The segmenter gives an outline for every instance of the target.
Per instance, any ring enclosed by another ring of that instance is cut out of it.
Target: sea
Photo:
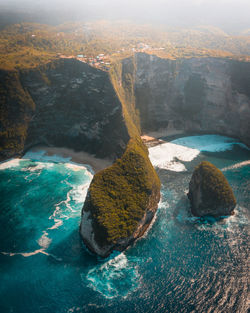
[[[64,158],[57,155],[48,156],[45,151],[29,152],[21,159],[12,159],[0,164],[0,313],[66,313],[105,312],[140,313],[157,312],[161,313],[200,312],[208,312],[242,313],[249,312],[249,260],[250,158],[250,151],[245,145],[234,139],[216,135],[198,135],[176,138],[170,141],[166,138],[161,138],[166,141],[149,149],[149,156],[160,177],[162,183],[160,204],[154,222],[149,230],[132,246],[122,253],[114,252],[108,259],[102,259],[90,253],[83,244],[79,235],[81,212],[87,190],[93,176],[93,171],[89,165],[76,164],[69,158]],[[190,178],[195,167],[203,160],[209,161],[219,168],[229,181],[237,200],[235,215],[218,219],[210,217],[200,218],[192,216],[187,195]]]

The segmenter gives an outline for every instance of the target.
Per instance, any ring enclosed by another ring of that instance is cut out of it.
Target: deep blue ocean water
[[[71,163],[69,159],[47,157],[42,153],[29,153],[21,160],[13,160],[0,164],[0,275],[0,312],[44,313],[75,312],[174,312],[248,312],[249,254],[250,151],[233,140],[219,136],[192,136],[178,139],[166,144],[150,149],[150,157],[160,176],[162,183],[162,197],[154,224],[145,236],[123,253],[115,253],[108,259],[103,260],[90,254],[82,244],[79,234],[80,215],[87,189],[92,177],[90,169],[84,166]],[[232,187],[238,202],[235,215],[221,220],[195,218],[191,215],[186,194],[193,169],[202,160],[210,161],[222,170]]]

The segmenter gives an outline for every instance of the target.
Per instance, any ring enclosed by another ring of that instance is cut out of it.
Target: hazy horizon
[[[228,32],[238,32],[250,28],[250,21],[249,17],[250,7],[250,1],[246,0],[209,0],[177,0],[173,2],[169,0],[134,0],[127,0],[126,3],[121,0],[98,0],[86,1],[74,0],[70,1],[48,0],[0,0],[1,15],[2,23],[8,24],[14,22],[26,21],[56,24],[68,21],[87,21],[101,19],[114,20],[125,19],[140,23],[160,24],[177,27],[193,27],[199,25],[212,25],[220,28]]]

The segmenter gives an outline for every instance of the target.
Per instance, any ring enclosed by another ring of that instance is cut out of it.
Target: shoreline
[[[171,139],[176,137],[180,137],[180,136],[185,134],[186,133],[182,130],[168,129],[164,128],[166,129],[161,129],[157,131],[151,131],[147,132],[142,135],[141,134],[141,139],[145,145],[149,148],[167,142],[166,140],[160,139],[165,137],[170,140]]]
[[[113,164],[112,160],[108,159],[102,159],[98,158],[91,154],[83,151],[78,152],[74,150],[69,148],[59,147],[50,147],[42,145],[40,145],[32,148],[27,151],[26,152],[26,153],[31,152],[37,152],[42,150],[45,151],[45,155],[50,156],[56,155],[60,157],[60,156],[64,158],[70,158],[70,161],[76,163],[84,165],[88,165],[93,169],[94,173],[96,173],[108,167]]]

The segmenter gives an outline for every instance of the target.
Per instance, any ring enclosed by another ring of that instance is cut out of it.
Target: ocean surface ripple
[[[131,247],[122,253],[114,253],[107,259],[101,259],[89,253],[82,243],[78,232],[82,207],[93,173],[90,167],[71,162],[70,158],[63,158],[59,156],[47,156],[45,152],[29,153],[22,159],[13,159],[0,164],[0,221],[1,225],[0,240],[0,269],[1,273],[0,294],[0,312],[29,313],[120,312],[124,313],[141,312],[177,313],[182,312],[206,312],[244,313],[249,312],[249,251],[250,151],[242,144],[230,138],[213,135],[183,137],[149,149],[149,155],[162,181],[161,199],[155,221],[148,233]],[[237,205],[234,216],[220,219],[192,217],[187,197],[188,185],[194,168],[201,160],[208,160],[221,169],[231,185],[237,198]]]

